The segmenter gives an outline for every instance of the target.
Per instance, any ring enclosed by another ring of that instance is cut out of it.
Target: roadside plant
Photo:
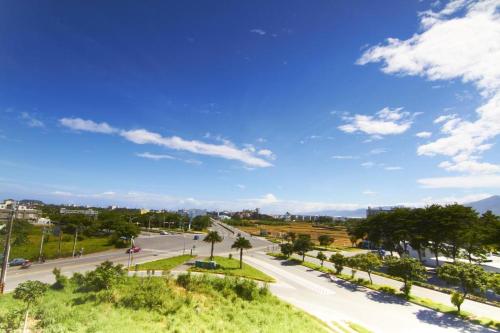
[[[362,254],[354,256],[357,258],[357,265],[360,270],[367,272],[368,276],[369,276],[370,284],[374,284],[373,283],[371,275],[372,271],[377,269],[381,266],[382,262],[378,256],[372,253],[365,253],[367,254]]]
[[[403,279],[404,284],[400,289],[408,300],[410,296],[411,289],[412,287],[413,281],[422,281],[426,279],[426,271],[425,267],[421,264],[419,260],[413,258],[405,257],[402,258],[388,257],[385,262],[387,266],[388,272],[391,275],[399,277]]]
[[[12,333],[16,331],[20,326],[22,321],[23,313],[24,312],[20,309],[12,309],[7,312],[3,314],[0,314],[0,331],[3,332],[8,333]]]
[[[476,290],[483,291],[485,290],[488,284],[488,276],[482,267],[474,264],[462,263],[457,263],[453,264],[445,264],[437,269],[438,278],[439,277],[448,283],[460,287],[462,293],[456,292],[452,293],[452,302],[457,308],[458,313],[460,314],[461,306],[467,295]]]
[[[346,257],[344,256],[340,253],[335,253],[330,256],[330,260],[334,265],[336,272],[336,274],[340,274],[341,273],[346,262]]]
[[[302,261],[306,260],[305,259],[305,256],[307,252],[312,250],[313,248],[313,244],[311,240],[309,235],[301,235],[294,241],[293,246],[293,251],[302,256]]]
[[[242,268],[242,264],[243,250],[252,248],[252,246],[249,240],[243,237],[238,237],[232,245],[231,248],[234,248],[239,250],[240,252],[240,256],[239,265],[240,269]]]
[[[217,231],[210,231],[205,237],[203,240],[204,241],[211,244],[210,260],[213,260],[214,254],[213,256],[214,250],[214,244],[222,242],[223,238],[221,237]]]
[[[293,253],[293,245],[289,243],[283,243],[285,244],[280,244],[280,249],[282,254],[287,258],[289,258]]]
[[[24,321],[23,332],[26,332],[30,307],[38,302],[44,295],[48,289],[48,285],[39,281],[29,280],[18,285],[14,291],[13,297],[20,300],[24,302],[26,306],[25,313],[25,317]]]
[[[351,257],[346,258],[346,263],[351,269],[351,279],[354,279],[356,274],[359,267],[358,262],[358,258],[355,256]]]
[[[320,260],[321,264],[321,267],[323,267],[324,261],[325,260],[327,259],[326,255],[322,252],[321,251],[319,252],[318,253],[316,258],[319,260]]]
[[[57,268],[54,268],[52,272],[55,277],[56,282],[50,287],[53,289],[59,290],[64,289],[68,282],[68,278],[62,274],[60,269],[56,267]]]

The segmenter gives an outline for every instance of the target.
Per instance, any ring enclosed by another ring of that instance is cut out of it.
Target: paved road
[[[330,325],[334,322],[342,324],[344,328],[349,321],[360,324],[373,332],[389,333],[394,332],[423,332],[427,333],[456,332],[471,332],[476,333],[497,332],[477,325],[473,325],[449,315],[445,315],[411,303],[406,302],[400,298],[362,288],[357,288],[349,283],[342,280],[331,281],[327,275],[307,268],[300,265],[291,265],[284,262],[270,257],[261,252],[253,252],[243,257],[245,261],[277,279],[277,283],[270,286],[272,292],[279,297],[314,315]]]
[[[477,315],[500,321],[500,308],[482,303],[469,300],[465,300],[462,306],[462,310],[473,313]],[[448,294],[422,287],[417,286],[413,286],[411,293],[420,297],[432,299],[433,301],[448,305],[449,306],[454,307],[451,301],[451,296]],[[398,290],[402,287],[403,283],[399,281],[374,274],[372,274],[372,279],[375,284],[390,286]],[[369,279],[368,274],[365,272],[357,270],[356,277],[361,277],[367,280]],[[305,260],[319,265],[321,263],[318,259],[306,256]],[[334,270],[334,266],[332,263],[324,261],[324,266]],[[351,268],[343,268],[345,269],[341,272],[347,275],[351,275]],[[302,258],[298,256],[293,256],[298,259]]]
[[[85,272],[93,269],[101,263],[107,260],[125,265],[128,264],[129,255],[125,253],[125,249],[121,249],[97,253],[83,256],[79,258],[71,258],[54,260],[50,260],[42,264],[34,264],[28,269],[21,269],[17,267],[8,268],[6,291],[11,291],[20,283],[27,280],[37,280],[48,283],[53,283],[54,281],[52,270],[56,267],[60,268],[63,274],[70,276],[76,272]],[[202,256],[210,256],[210,244],[202,241],[204,235],[201,235],[199,240],[194,240],[194,234],[153,235],[141,236],[136,239],[136,245],[142,248],[141,252],[133,255],[133,265],[144,262],[186,253],[187,255],[193,248],[193,253]],[[237,235],[217,225],[213,227],[224,237],[223,242],[215,245],[215,254],[221,255],[225,255],[229,253],[237,254],[237,251],[230,248]],[[255,251],[269,245],[267,241],[253,237],[250,239]]]

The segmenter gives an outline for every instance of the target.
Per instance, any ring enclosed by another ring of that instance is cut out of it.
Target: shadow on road
[[[416,317],[421,321],[441,327],[447,327],[455,329],[462,332],[473,333],[493,333],[498,331],[491,329],[478,325],[474,325],[458,318],[452,315],[444,314],[431,310],[420,310],[416,313]]]
[[[409,303],[405,300],[399,297],[387,293],[375,291],[371,291],[366,293],[366,297],[371,300],[381,303],[394,304],[405,305],[409,305]]]

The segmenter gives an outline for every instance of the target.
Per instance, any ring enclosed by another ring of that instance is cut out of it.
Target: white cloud
[[[483,152],[491,147],[490,141],[500,134],[500,17],[499,12],[500,4],[499,0],[479,0],[475,1],[455,0],[450,2],[440,11],[427,11],[421,14],[421,23],[423,31],[406,40],[389,38],[386,43],[368,49],[356,63],[363,65],[372,62],[384,62],[382,70],[386,73],[421,76],[433,81],[461,79],[464,83],[471,83],[477,88],[484,100],[483,104],[476,109],[476,119],[472,121],[463,119],[454,114],[438,117],[434,122],[442,125],[441,130],[443,136],[429,143],[419,146],[417,151],[419,155],[443,155],[451,157],[453,161],[443,166],[451,171],[475,172],[479,169],[488,169],[488,172],[496,168],[487,163],[477,162]],[[466,188],[488,178],[468,177],[456,177]],[[489,187],[494,186],[485,181],[484,186]],[[454,179],[450,177],[441,180]]]
[[[26,112],[21,112],[21,119],[23,119],[29,127],[37,128],[41,128],[46,126],[45,125],[41,120],[37,119],[32,115]]]
[[[235,186],[242,190],[246,189],[246,186],[242,184],[238,184]]]
[[[252,29],[251,28],[250,32],[253,33],[263,36],[266,35],[266,31],[262,29],[256,28]]]
[[[84,120],[80,118],[63,118],[59,120],[62,125],[75,130],[109,134],[118,134],[131,142],[138,144],[152,144],[175,150],[187,151],[196,154],[213,156],[231,160],[237,160],[251,167],[269,167],[273,166],[270,162],[255,155],[255,150],[252,146],[248,146],[244,149],[240,149],[227,140],[223,139],[222,144],[212,144],[194,140],[186,140],[177,136],[165,137],[157,133],[149,131],[145,129],[127,130],[120,130],[112,127],[105,123],[97,123],[91,120]]]
[[[469,173],[474,174],[489,174],[500,173],[500,165],[493,164],[485,162],[478,162],[474,160],[470,160],[457,161],[455,162],[445,161],[439,164],[439,168],[440,167],[448,171],[461,172]]]
[[[258,155],[263,156],[269,159],[274,160],[276,158],[274,153],[271,150],[267,149],[262,149],[257,152]]]
[[[403,168],[399,166],[388,166],[383,168],[386,170],[389,171],[395,171],[402,170]]]
[[[409,112],[403,111],[403,108],[399,108],[391,109],[387,107],[377,112],[374,116],[357,114],[353,116],[348,116],[343,118],[347,123],[338,127],[341,130],[347,133],[361,132],[367,134],[375,136],[392,135],[404,133],[406,131],[411,127],[412,121],[412,117]]]
[[[335,155],[331,157],[334,159],[344,160],[347,159],[356,159],[360,158],[358,156],[346,155]]]
[[[427,178],[419,179],[418,182],[420,184],[425,188],[500,188],[500,175],[468,175],[466,176],[442,177]]]
[[[118,130],[110,126],[106,122],[98,123],[91,120],[86,120],[79,118],[63,118],[59,120],[60,124],[71,129],[79,131],[84,131],[97,133],[108,134],[112,134],[118,132]]]
[[[372,196],[377,194],[378,193],[370,190],[365,190],[361,193],[364,195]]]
[[[415,135],[419,138],[430,138],[432,135],[432,133],[427,131],[421,131],[423,132],[419,132]]]
[[[376,165],[375,164],[374,162],[368,161],[369,162],[365,162],[361,163],[361,166],[366,168],[370,168]]]
[[[136,156],[148,159],[156,160],[169,159],[175,159],[174,157],[169,155],[163,154],[155,154],[147,152],[143,152],[145,153],[137,153]]]
[[[376,149],[372,149],[369,153],[369,154],[374,155],[383,154],[381,153],[386,153],[388,150],[384,148],[374,148]]]

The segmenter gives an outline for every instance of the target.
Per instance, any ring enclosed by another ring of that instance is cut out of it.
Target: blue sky
[[[496,144],[500,133],[500,1],[416,1],[371,1],[212,1],[194,2],[152,1],[146,5],[136,1],[109,1],[101,3],[40,1],[35,3],[13,2],[3,4],[0,16],[0,197],[37,198],[52,202],[159,208],[204,207],[234,209],[257,207],[269,212],[299,212],[393,204],[421,205],[432,202],[465,202],[497,193],[500,186],[500,150]]]

